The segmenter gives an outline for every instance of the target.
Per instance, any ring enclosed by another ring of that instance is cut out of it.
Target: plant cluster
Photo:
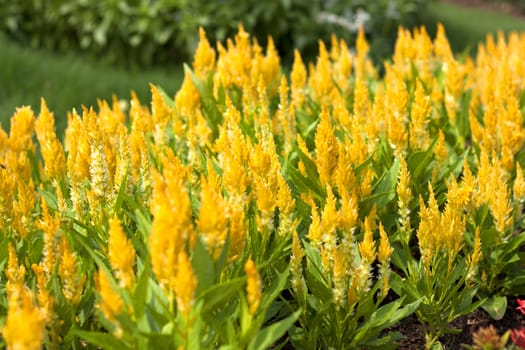
[[[54,118],[43,100],[37,116],[30,107],[20,107],[12,117],[9,134],[0,129],[0,265],[3,269],[0,320],[4,345],[11,349],[66,348],[180,348],[261,349],[289,344],[297,348],[394,348],[401,335],[391,328],[410,314],[416,314],[425,332],[427,349],[440,349],[439,337],[455,330],[449,322],[482,306],[495,318],[503,317],[508,295],[525,295],[523,209],[525,199],[523,110],[525,103],[525,34],[491,37],[479,47],[477,59],[457,60],[451,51],[442,26],[433,41],[423,27],[412,32],[400,28],[395,52],[381,79],[368,56],[369,44],[360,30],[354,52],[334,36],[329,49],[320,41],[318,62],[306,66],[297,50],[289,77],[284,74],[272,39],[264,51],[241,27],[234,39],[213,49],[201,29],[199,44],[180,90],[172,98],[153,85],[150,109],[133,96],[127,111],[116,101],[70,113],[63,144],[54,131]]]
[[[330,33],[334,32],[347,39],[354,39],[358,27],[362,24],[373,41],[374,51],[379,56],[391,53],[395,31],[398,25],[414,25],[428,0],[329,1],[315,0],[306,2],[298,0],[242,1],[229,0],[215,1],[200,0],[196,1],[179,0],[175,1],[147,0],[126,1],[122,0],[45,1],[35,0],[20,1],[0,0],[0,30],[19,40],[38,47],[44,47],[55,50],[79,50],[114,63],[130,65],[141,65],[162,64],[190,58],[195,49],[198,29],[202,25],[213,41],[233,36],[239,23],[243,23],[248,31],[255,34],[260,42],[265,42],[268,35],[272,36],[279,50],[284,53],[292,53],[294,48],[300,48],[304,54],[314,54],[318,39],[329,40]]]

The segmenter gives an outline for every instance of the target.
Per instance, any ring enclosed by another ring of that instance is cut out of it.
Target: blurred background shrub
[[[198,27],[203,26],[212,42],[230,37],[236,32],[240,23],[264,45],[269,35],[273,37],[279,51],[286,62],[293,54],[293,48],[299,48],[306,59],[312,59],[317,49],[318,39],[328,41],[332,32],[351,43],[360,24],[364,26],[372,48],[372,57],[383,58],[391,52],[398,25],[413,27],[430,0],[267,0],[263,1],[257,0],[87,0],[0,0],[0,30],[21,43],[62,52],[80,50],[84,53],[105,61],[130,66],[147,66],[191,59],[197,40]]]

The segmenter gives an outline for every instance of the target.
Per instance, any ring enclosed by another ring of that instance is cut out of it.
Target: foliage
[[[413,32],[400,28],[392,61],[385,64],[385,77],[380,78],[368,55],[369,45],[362,30],[352,51],[343,40],[333,40],[330,49],[321,41],[317,63],[308,70],[297,50],[289,77],[281,72],[280,58],[271,39],[264,50],[241,28],[227,47],[212,48],[203,29],[191,67],[186,65],[184,83],[173,98],[152,84],[150,108],[133,95],[128,108],[101,101],[97,111],[91,107],[70,113],[63,143],[55,132],[54,118],[43,99],[37,116],[30,107],[20,107],[12,117],[9,133],[0,129],[0,265],[3,269],[0,317],[4,345],[29,349],[89,346],[107,348],[264,349],[283,346],[338,349],[394,347],[401,336],[391,328],[414,312],[426,333],[426,348],[440,348],[439,336],[454,331],[449,322],[482,306],[498,319],[508,296],[525,294],[522,209],[525,198],[523,114],[525,95],[523,35],[500,36],[481,46],[477,60],[454,58],[442,25],[433,41],[422,27]]]
[[[352,41],[359,25],[364,25],[367,32],[373,38],[372,45],[378,57],[383,57],[391,51],[394,35],[398,25],[414,25],[427,0],[335,1],[314,0],[307,3],[295,0],[249,1],[195,1],[177,0],[97,1],[93,0],[73,1],[44,1],[30,0],[17,2],[2,0],[0,4],[0,30],[8,32],[11,36],[37,47],[44,47],[56,50],[81,50],[98,58],[103,57],[110,62],[131,65],[149,65],[187,59],[195,49],[197,29],[201,26],[205,27],[212,40],[224,40],[233,35],[241,22],[249,32],[256,33],[260,42],[265,42],[268,36],[272,36],[281,52],[291,54],[294,48],[300,48],[307,57],[314,54],[318,39],[328,40],[331,32]]]

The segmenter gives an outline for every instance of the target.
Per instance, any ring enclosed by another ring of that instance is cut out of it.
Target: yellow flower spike
[[[386,103],[388,108],[386,117],[387,127],[387,136],[390,143],[398,155],[404,153],[408,143],[407,122],[407,113],[408,97],[409,97],[406,85],[399,73],[395,72],[391,66],[387,65],[385,67],[387,71],[386,80]]]
[[[448,151],[446,146],[445,139],[443,132],[440,129],[438,132],[438,138],[434,148],[434,154],[436,159],[438,163],[442,163],[445,162],[448,156]]]
[[[200,107],[201,103],[201,98],[199,93],[192,80],[190,73],[185,73],[184,79],[180,88],[176,94],[174,99],[175,101],[176,111],[179,117],[180,117],[184,120],[192,119],[191,118]],[[175,131],[177,135],[182,135],[179,133],[183,130],[179,129]],[[179,123],[174,121],[174,125],[175,124],[180,127]]]
[[[55,125],[53,113],[50,113],[43,97],[41,100],[41,110],[37,120],[36,121],[35,130],[40,146],[42,157],[45,163],[45,169],[46,175],[50,178],[58,178],[65,175],[66,165],[65,155],[61,144],[55,133]]]
[[[270,86],[278,79],[280,71],[280,58],[274,44],[272,37],[268,37],[267,47],[266,50],[266,54],[264,57],[262,67],[262,76],[266,87]],[[274,91],[269,91],[269,95],[273,95]]]
[[[474,239],[474,245],[472,250],[472,254],[470,255],[468,259],[469,265],[466,279],[471,280],[474,276],[476,274],[476,270],[480,261],[481,261],[482,256],[481,245],[482,244],[480,236],[480,231],[479,227],[476,227]]]
[[[427,129],[428,120],[431,112],[432,106],[431,106],[429,97],[425,93],[422,83],[418,80],[416,86],[411,112],[410,129],[410,145],[415,150],[420,150],[428,148],[429,142],[429,137]]]
[[[33,132],[35,127],[35,117],[31,108],[26,106],[26,107],[17,108],[15,114],[11,117],[10,124],[10,130],[8,142],[8,146],[13,152],[18,153],[26,152],[28,150],[34,151],[34,145],[32,139]]]
[[[244,265],[244,269],[247,276],[247,287],[246,285],[247,300],[250,314],[254,315],[259,307],[262,296],[262,288],[261,283],[260,276],[252,259],[248,259]]]
[[[13,227],[17,235],[22,238],[25,239],[31,230],[33,224],[32,219],[32,214],[36,201],[37,192],[35,190],[33,182],[31,178],[27,181],[22,181],[20,177],[17,182],[17,194],[16,199],[13,203]]]
[[[248,229],[245,214],[244,208],[242,200],[238,200],[234,197],[230,197],[230,200],[228,204],[229,208],[229,230],[230,248],[229,257],[230,261],[236,260],[242,253],[245,245],[246,235]]]
[[[361,26],[358,31],[358,34],[356,42],[356,56],[354,65],[355,67],[355,72],[356,78],[360,78],[362,79],[366,78],[367,68],[367,56],[370,48],[365,36],[364,28]]]
[[[76,306],[80,300],[86,279],[86,276],[79,273],[77,257],[70,249],[69,245],[64,235],[62,235],[59,247],[59,254],[60,260],[58,268],[58,273],[62,283],[62,291],[65,297],[72,305]]]
[[[48,291],[46,286],[48,279],[48,274],[41,265],[33,264],[31,267],[37,278],[37,282],[38,292],[36,298],[45,318],[49,320],[53,318],[53,310],[54,300],[52,295]]]
[[[57,254],[56,254],[58,242],[57,237],[60,226],[60,217],[52,216],[49,212],[47,202],[43,196],[42,198],[41,204],[42,210],[42,218],[37,223],[37,227],[43,231],[43,237],[44,243],[43,252],[43,256],[41,264],[46,276],[50,276],[54,269],[57,259]]]
[[[212,165],[208,162],[208,177],[201,175],[201,189],[200,198],[201,205],[197,222],[197,227],[211,254],[214,258],[218,258],[220,254],[227,236],[228,213],[224,210],[228,207],[225,199],[224,199],[217,175],[213,169]]]
[[[285,75],[283,75],[279,87],[279,91],[280,101],[278,109],[276,116],[275,121],[279,124],[283,131],[284,141],[284,156],[290,153],[296,138],[296,128],[295,111],[293,107],[291,108],[288,94],[289,94],[288,82]]]
[[[515,201],[521,204],[524,202],[525,198],[525,178],[524,178],[522,169],[519,163],[517,161],[516,166],[516,176],[513,183],[513,197]]]
[[[307,203],[311,206],[311,224],[310,224],[307,236],[313,246],[319,249],[321,246],[321,240],[323,232],[322,231],[322,226],[320,217],[317,210],[317,207],[312,197]]]
[[[334,130],[330,119],[330,115],[327,106],[323,104],[319,118],[320,120],[315,135],[316,159],[316,163],[320,178],[320,182],[324,186],[328,185],[334,169],[337,164],[338,151],[337,146],[337,140],[334,134]]]
[[[133,288],[135,277],[134,269],[135,257],[135,251],[132,244],[122,229],[121,223],[118,217],[114,216],[110,221],[108,249],[108,255],[111,266],[115,272],[118,281],[120,286],[129,290]]]
[[[278,183],[277,203],[276,203],[279,208],[280,214],[284,217],[288,217],[292,214],[295,207],[295,200],[292,196],[291,191],[286,181],[283,176],[279,174],[277,177]]]
[[[190,259],[189,258],[184,249],[183,249],[178,253],[176,281],[174,286],[175,296],[176,294],[177,311],[186,318],[190,315],[191,310],[195,300],[195,292],[197,285],[197,280],[194,274]]]
[[[453,58],[453,54],[451,49],[447,38],[445,32],[444,27],[440,22],[437,28],[437,32],[436,37],[434,41],[434,51],[437,59],[442,62],[445,62]]]
[[[20,287],[23,286],[25,277],[25,268],[23,265],[19,265],[17,255],[14,247],[9,243],[8,250],[8,260],[6,268],[4,273],[5,273],[7,279],[7,283],[6,290],[8,299],[11,299],[12,297],[17,298],[20,290]]]
[[[302,247],[299,237],[296,231],[293,231],[292,236],[292,254],[290,260],[290,265],[291,279],[292,287],[297,294],[301,295],[304,293],[306,286],[302,273],[303,272],[302,265],[302,261],[305,255],[304,250]]]
[[[319,41],[319,54],[315,68],[310,76],[308,83],[309,86],[315,99],[323,103],[329,103],[330,98],[332,97],[332,93],[337,90],[332,79],[333,73],[332,63],[330,61],[329,55],[325,45],[322,41]]]
[[[355,229],[357,223],[358,215],[358,201],[357,197],[355,193],[350,193],[344,190],[340,193],[341,197],[340,202],[341,203],[339,211],[339,228],[344,232],[352,234]]]
[[[201,26],[199,29],[199,42],[194,56],[193,63],[193,68],[196,75],[199,79],[205,80],[210,73],[214,70],[216,55],[207,38],[204,30]]]
[[[373,238],[373,234],[370,222],[370,218],[366,216],[364,223],[364,236],[363,241],[358,244],[360,254],[365,264],[369,264],[373,263],[376,257],[376,244]]]
[[[340,222],[340,218],[339,213],[336,207],[336,199],[330,186],[327,186],[327,192],[326,201],[322,213],[321,218],[322,232],[324,232],[323,239],[325,246],[330,245],[335,245],[336,239],[335,235],[335,231],[338,227]]]
[[[502,241],[507,241],[506,233],[512,221],[512,207],[509,200],[509,195],[508,191],[507,186],[504,181],[497,181],[498,187],[494,186],[492,190],[494,191],[492,195],[492,199],[490,202],[490,212],[494,218],[495,224],[496,229],[501,236]]]
[[[389,240],[385,230],[382,224],[382,223],[379,224],[380,242],[379,247],[377,255],[378,257],[378,261],[382,264],[386,264],[388,265],[390,261],[390,258],[393,252],[393,249],[389,242]]]
[[[398,206],[400,211],[402,211],[401,216],[407,216],[410,212],[408,207],[412,197],[412,193],[410,185],[410,174],[405,160],[402,156],[400,159],[399,157],[400,166],[400,170],[398,178],[398,182],[396,188],[396,192],[398,196]]]
[[[150,205],[153,218],[149,240],[153,271],[162,288],[168,293],[172,292],[176,283],[176,271],[178,254],[187,241],[192,242],[193,236],[192,209],[187,187],[188,175],[188,169],[172,152],[162,157],[163,175],[156,171],[152,171],[153,179],[153,191]]]
[[[369,112],[371,108],[369,97],[369,91],[368,87],[366,83],[363,79],[356,79],[355,83],[354,94],[354,104],[353,106],[354,110],[354,114],[360,122],[364,122],[367,120]]]
[[[334,250],[333,255],[333,266],[332,270],[333,280],[333,286],[332,290],[334,302],[337,307],[343,307],[347,301],[346,277],[348,273],[348,267],[347,265],[348,261],[343,247],[339,246]]]
[[[152,112],[152,116],[154,124],[159,127],[165,127],[169,123],[170,119],[171,112],[169,108],[165,103],[161,93],[155,85],[150,84],[150,88],[152,96],[151,108]]]
[[[115,317],[119,315],[123,311],[124,307],[124,303],[121,296],[118,292],[114,290],[111,284],[110,279],[107,275],[103,270],[99,270],[94,276],[96,289],[100,296],[99,306],[102,310],[104,317],[111,321],[115,321]]]
[[[20,296],[15,300],[8,301],[8,307],[6,320],[2,332],[4,338],[8,349],[38,350],[43,348],[43,337],[46,324],[46,318],[44,312],[34,304],[32,293],[29,289],[22,287]]]
[[[294,61],[292,66],[292,70],[290,75],[291,83],[291,94],[292,98],[291,101],[291,105],[295,108],[299,108],[303,104],[305,97],[305,87],[307,76],[306,68],[304,64],[300,54],[297,48],[294,52]]]

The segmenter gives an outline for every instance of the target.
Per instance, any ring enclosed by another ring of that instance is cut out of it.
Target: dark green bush
[[[390,52],[397,25],[410,26],[416,23],[418,14],[429,0],[313,0],[309,1],[297,0],[220,0],[216,1],[194,0],[0,0],[0,29],[16,39],[34,46],[58,50],[81,50],[95,57],[101,57],[111,62],[129,65],[149,65],[189,59],[196,45],[198,26],[204,26],[211,41],[222,40],[235,33],[240,22],[264,44],[268,35],[273,37],[279,50],[285,59],[293,53],[293,48],[299,48],[307,57],[317,51],[317,39],[328,40],[332,32],[351,42],[359,24],[363,25],[372,43],[373,56],[382,56]]]

